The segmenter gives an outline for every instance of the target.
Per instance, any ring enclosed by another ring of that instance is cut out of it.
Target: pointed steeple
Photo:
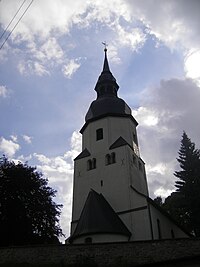
[[[95,88],[96,93],[97,91],[97,99],[91,103],[90,107],[87,113],[85,118],[86,122],[96,119],[103,116],[107,116],[112,114],[112,116],[129,116],[131,115],[131,111],[130,107],[126,104],[124,100],[118,97],[117,92],[119,88],[119,86],[116,81],[110,70],[108,61],[107,56],[107,50],[106,45],[107,44],[103,43],[105,46],[104,53],[105,53],[103,65],[103,69],[98,79]]]
[[[104,50],[105,54],[103,66],[103,69],[98,79],[97,83],[95,87],[95,91],[97,92],[97,98],[101,97],[105,97],[110,96],[117,97],[117,92],[119,88],[118,83],[117,85],[116,80],[112,74],[110,70],[108,61],[107,56],[107,49],[106,46]]]
[[[106,46],[104,50],[105,54],[104,63],[103,68],[103,72],[110,72],[108,61],[107,56],[107,50]]]

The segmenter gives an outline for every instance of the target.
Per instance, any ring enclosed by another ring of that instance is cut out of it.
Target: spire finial
[[[105,59],[104,58],[103,72],[106,72],[104,71],[109,72],[110,72],[109,66],[107,58],[107,48],[108,44],[106,42],[102,42],[103,46],[104,45]]]
[[[105,42],[107,41],[101,43],[104,45],[104,51],[107,52],[107,47],[109,45]]]

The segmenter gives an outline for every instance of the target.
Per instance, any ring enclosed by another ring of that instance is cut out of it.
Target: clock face
[[[139,150],[139,149],[136,143],[133,141],[133,147],[135,154],[139,157],[140,157]]]

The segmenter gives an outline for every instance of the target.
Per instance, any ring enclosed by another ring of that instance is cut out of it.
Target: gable
[[[127,141],[123,138],[120,136],[109,148],[110,150],[116,148],[126,145],[130,146],[131,147]]]
[[[117,234],[128,236],[132,235],[131,234],[128,229],[103,196],[102,194],[98,194],[96,191],[92,190],[89,193],[87,198],[79,220],[74,233],[71,238],[71,242],[74,238],[80,237],[79,236],[99,233],[104,234],[104,233]]]
[[[88,151],[86,147],[74,160],[76,160],[87,157],[91,155],[89,151]]]

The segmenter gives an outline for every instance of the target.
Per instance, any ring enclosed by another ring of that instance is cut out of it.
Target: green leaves
[[[20,245],[24,244],[47,243],[58,242],[58,237],[62,235],[62,231],[59,225],[59,218],[61,211],[62,205],[58,205],[51,199],[55,196],[56,191],[48,186],[48,180],[39,172],[34,168],[20,162],[16,165],[13,161],[9,161],[4,155],[0,160],[0,237],[0,245]]]

